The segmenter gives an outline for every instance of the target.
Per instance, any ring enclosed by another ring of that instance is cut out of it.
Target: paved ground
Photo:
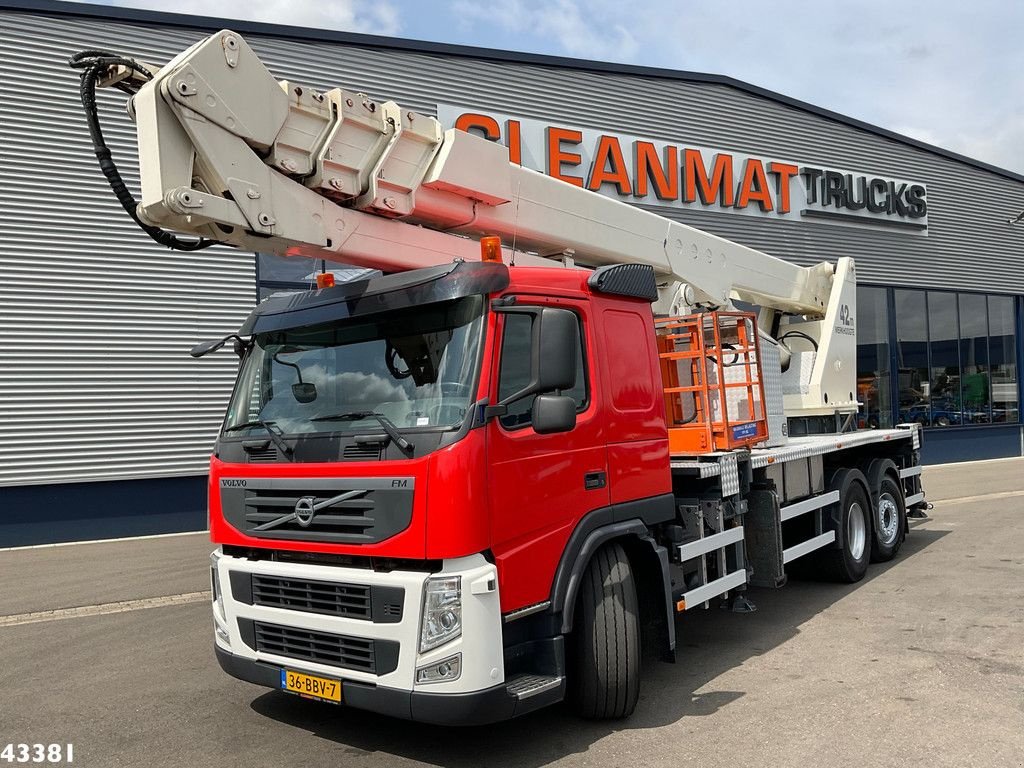
[[[64,618],[6,626],[2,617],[207,590],[207,542],[200,536],[0,552],[0,742],[73,742],[77,766],[449,766],[456,768],[559,765],[844,766],[1006,767],[1024,765],[1024,461],[1003,461],[925,470],[926,489],[936,504],[932,519],[916,525],[901,555],[893,564],[872,567],[867,580],[852,587],[796,581],[776,592],[754,590],[759,613],[691,612],[678,621],[679,663],[651,665],[644,678],[641,702],[633,719],[614,725],[580,722],[558,708],[489,728],[443,730],[307,702],[230,679],[220,672],[212,656],[211,619],[203,600],[96,616],[90,608],[55,614]]]

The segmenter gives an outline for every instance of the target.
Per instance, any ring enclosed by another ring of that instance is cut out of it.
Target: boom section
[[[133,113],[137,124],[142,188],[139,216],[151,225],[199,235],[250,250],[311,255],[394,271],[480,257],[473,238],[494,233],[516,249],[517,264],[548,264],[567,255],[583,266],[627,262],[651,265],[663,281],[664,293],[674,305],[725,304],[734,296],[791,314],[823,316],[833,284],[833,265],[826,263],[804,268],[509,162],[507,148],[469,133],[444,129],[436,119],[340,87],[324,91],[276,79],[240,35],[225,29],[186,50],[157,72],[134,98]]]

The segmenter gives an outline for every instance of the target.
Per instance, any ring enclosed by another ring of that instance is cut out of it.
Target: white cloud
[[[452,6],[452,18],[475,38],[495,47],[524,47],[549,53],[724,74],[873,123],[1012,170],[1024,171],[1024,77],[1024,50],[1017,39],[1024,24],[1024,4],[982,0],[934,0],[926,4],[868,0],[852,4],[779,0],[770,3],[660,0],[632,3],[615,0],[516,0],[494,8],[459,0]]]
[[[179,0],[170,7],[158,0],[110,0],[110,4],[180,13],[281,24],[393,36],[402,31],[401,16],[390,0],[226,0],[214,3],[209,0]]]
[[[895,125],[892,129],[901,134],[1001,167],[1024,172],[1024,115],[1012,115],[977,129],[966,129],[949,126],[947,131],[943,132],[915,125]]]
[[[480,4],[471,0],[456,0],[450,9],[463,26],[494,25],[513,33],[534,35],[558,45],[559,53],[582,58],[617,61],[633,60],[638,51],[637,41],[628,27],[628,17],[620,12],[621,4],[602,2],[579,3],[574,0],[512,0],[496,5]],[[505,47],[493,43],[495,36],[487,36],[484,40],[495,47]]]
[[[951,148],[966,155],[985,160],[999,166],[1024,172],[1024,115],[1018,114],[1008,117],[980,134],[961,135],[954,138]]]

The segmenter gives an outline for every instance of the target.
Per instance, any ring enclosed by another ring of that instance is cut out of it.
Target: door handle
[[[606,474],[604,471],[588,472],[584,476],[584,486],[585,490],[599,489],[605,487],[606,483]]]

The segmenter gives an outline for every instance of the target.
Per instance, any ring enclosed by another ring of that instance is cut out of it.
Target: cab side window
[[[533,348],[533,325],[536,320],[533,315],[510,313],[505,316],[498,387],[499,402],[523,389],[529,384],[531,376],[531,359]],[[584,354],[585,338],[577,316],[580,342],[577,347],[576,380],[573,389],[559,393],[572,397],[577,402],[577,412],[582,412],[588,404],[588,387]],[[505,428],[514,429],[530,424],[534,394],[509,404],[507,413],[498,420]]]

